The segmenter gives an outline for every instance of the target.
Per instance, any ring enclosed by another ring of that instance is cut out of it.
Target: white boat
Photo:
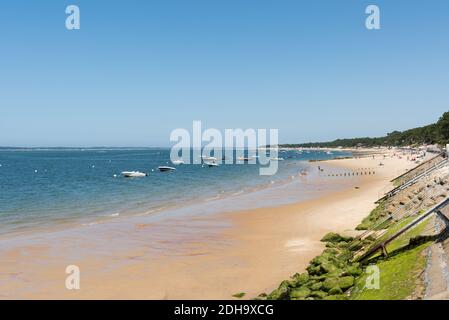
[[[284,158],[278,157],[272,157],[274,158],[270,158],[270,160],[277,161],[284,161]]]
[[[252,158],[254,157],[241,157],[243,156],[237,158],[239,159],[237,160],[241,161],[248,162],[254,159]]]
[[[218,159],[215,157],[211,157],[203,156],[202,159],[206,161],[215,161]]]
[[[161,172],[168,171],[175,171],[176,169],[177,168],[166,166],[159,166],[158,168]]]
[[[204,162],[204,164],[210,167],[217,167],[220,165],[214,162]]]
[[[328,155],[334,154],[330,151],[327,151],[326,154],[330,154]]]
[[[184,164],[184,161],[182,160],[174,160],[171,162],[175,165],[180,165]]]
[[[120,173],[125,177],[143,177],[147,176],[147,174],[142,172],[136,171],[124,171]]]

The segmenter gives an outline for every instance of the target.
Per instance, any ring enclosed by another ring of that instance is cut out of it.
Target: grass
[[[395,187],[395,188],[400,186],[401,184],[401,180],[400,178],[393,181],[393,187]]]
[[[239,298],[239,299],[244,297],[245,295],[245,293],[243,292],[239,292],[241,293],[237,293],[233,295],[232,296],[232,297]]]
[[[430,220],[425,220],[401,236],[390,243],[387,247],[390,256],[387,260],[381,259],[379,253],[370,260],[377,261],[376,265],[380,268],[380,289],[366,289],[365,285],[368,275],[366,274],[358,278],[351,294],[351,299],[358,300],[401,300],[410,297],[415,291],[420,280],[418,275],[424,270],[426,263],[426,258],[423,252],[430,244],[429,242],[412,248],[407,247],[410,239],[422,234],[428,226]],[[404,226],[415,217],[410,217],[391,227],[392,230],[388,230],[388,234],[392,234]]]
[[[429,225],[429,219],[426,219],[411,229],[407,232],[396,239],[389,244],[388,243],[387,250],[389,252],[393,252],[407,245],[408,245],[410,239],[417,236],[422,235],[422,234],[426,229]],[[401,223],[401,226],[395,232],[413,220],[417,218],[416,216],[414,217],[410,217],[404,220],[404,223]]]
[[[408,245],[409,238],[415,237],[421,234],[425,229],[428,224],[428,219],[415,226],[407,232],[396,239],[387,245],[387,251],[390,252],[396,250],[401,247]],[[420,212],[419,211],[419,215],[411,216],[405,218],[393,224],[388,228],[386,233],[381,236],[375,243],[379,243],[385,240],[392,235],[411,222],[424,212],[424,211]],[[378,253],[371,257],[371,259],[376,258],[381,255]]]
[[[431,243],[426,243],[414,248],[397,254],[386,260],[381,260],[376,264],[379,268],[380,272],[380,289],[366,289],[365,285],[368,275],[364,275],[358,278],[352,291],[350,298],[353,300],[402,300],[408,298],[414,293],[419,282],[419,275],[425,267],[426,262],[426,258],[423,252]]]
[[[368,216],[362,220],[362,221],[356,228],[356,230],[367,230],[372,228],[378,221],[386,216],[385,203],[385,201],[381,201],[378,206],[372,210]]]

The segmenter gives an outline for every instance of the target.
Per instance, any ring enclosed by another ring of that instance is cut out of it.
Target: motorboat
[[[205,161],[217,161],[217,159],[218,158],[214,157],[210,156],[212,157],[204,156],[201,158]]]
[[[210,167],[217,167],[220,165],[214,162],[204,162],[204,164]]]
[[[120,173],[125,177],[144,177],[148,175],[148,174],[142,172],[136,171],[124,171]]]
[[[163,172],[168,171],[175,171],[176,169],[177,168],[166,166],[160,166],[158,167],[159,171]]]
[[[248,162],[254,159],[252,158],[254,157],[238,157],[238,160],[241,161]]]
[[[284,158],[278,157],[272,157],[274,158],[270,158],[270,160],[277,161],[284,161]]]
[[[174,160],[171,162],[175,165],[180,165],[184,164],[184,161],[182,160]]]

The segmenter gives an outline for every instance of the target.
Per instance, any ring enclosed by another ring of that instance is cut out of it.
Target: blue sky
[[[0,13],[0,145],[19,146],[168,146],[171,129],[192,127],[192,120],[201,120],[204,127],[225,128],[279,128],[280,142],[298,142],[330,140],[341,137],[382,135],[395,129],[401,130],[434,122],[445,111],[449,110],[449,2],[445,0],[417,1],[387,1],[211,0],[107,1],[61,0],[31,1],[2,1]],[[381,30],[371,31],[365,28],[365,7],[374,3],[381,8]],[[69,31],[65,28],[65,7],[71,4],[79,5],[81,13],[81,30]]]

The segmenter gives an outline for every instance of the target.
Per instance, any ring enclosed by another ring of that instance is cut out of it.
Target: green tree
[[[449,112],[445,112],[440,118],[438,122],[437,123],[437,130],[441,143],[449,143]]]

